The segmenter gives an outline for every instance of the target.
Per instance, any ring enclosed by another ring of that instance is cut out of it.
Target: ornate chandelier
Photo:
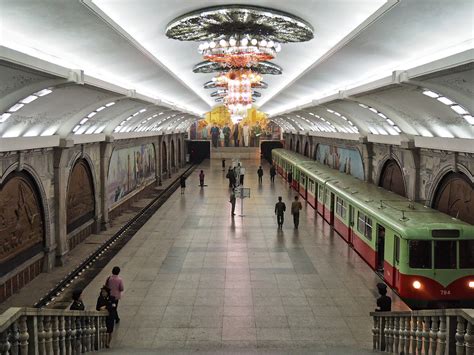
[[[169,23],[166,29],[166,35],[171,38],[183,41],[194,41],[201,42],[198,48],[205,61],[197,64],[192,71],[199,73],[221,73],[205,84],[203,88],[218,88],[213,97],[218,96],[216,101],[223,101],[230,112],[233,121],[237,122],[242,119],[254,100],[252,96],[254,88],[266,88],[268,85],[262,81],[262,74],[268,74],[277,75],[282,73],[282,69],[278,66],[267,61],[273,60],[281,49],[281,43],[310,41],[313,37],[313,29],[311,25],[297,16],[277,10],[255,6],[241,5],[227,5],[210,7],[188,13],[175,19]]]

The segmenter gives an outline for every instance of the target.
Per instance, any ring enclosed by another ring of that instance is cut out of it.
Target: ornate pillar
[[[74,145],[73,141],[71,140],[62,139],[59,147],[54,148],[54,180],[55,210],[55,241],[56,245],[55,252],[56,266],[62,266],[64,257],[69,250],[67,235],[67,193],[68,175],[67,166],[69,154]],[[51,245],[49,249],[53,249]]]
[[[364,170],[365,180],[368,182],[373,182],[373,144],[369,142],[368,141],[366,137],[360,137],[359,140],[361,151],[362,159],[364,166]]]
[[[413,140],[401,141],[401,149],[402,159],[400,159],[402,164],[401,168],[405,179],[406,187],[405,185],[407,196],[408,198],[415,201],[420,199],[420,193],[421,189],[420,182],[420,152],[419,148],[416,148]]]
[[[107,185],[108,169],[114,146],[113,142],[114,140],[112,136],[107,136],[105,141],[100,143],[100,192],[102,213],[102,217],[101,226],[102,230],[107,230],[110,225],[108,206]]]

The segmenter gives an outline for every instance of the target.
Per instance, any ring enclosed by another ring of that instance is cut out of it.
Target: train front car
[[[474,307],[474,226],[452,219],[448,216],[434,210],[429,210],[413,220],[410,227],[406,227],[406,237],[402,241],[399,265],[398,270],[397,291],[404,300],[413,308],[468,307]]]

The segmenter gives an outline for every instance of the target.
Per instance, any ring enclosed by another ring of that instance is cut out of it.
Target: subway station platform
[[[178,189],[173,195],[85,290],[84,297],[87,308],[94,308],[97,296],[113,266],[121,266],[126,290],[119,305],[120,322],[114,331],[111,353],[160,353],[200,351],[230,353],[372,353],[372,320],[368,313],[374,310],[377,294],[375,284],[381,280],[365,263],[304,201],[299,230],[294,230],[289,207],[295,194],[278,175],[273,186],[269,183],[268,164],[264,164],[265,173],[262,186],[258,186],[257,171],[259,160],[247,160],[243,162],[247,170],[244,185],[251,189],[251,197],[244,200],[244,217],[240,217],[240,201],[237,202],[235,217],[231,219],[228,183],[219,160],[207,160],[187,180],[187,187],[183,196]],[[274,205],[279,195],[283,196],[287,209],[283,230],[278,232],[274,212]],[[407,310],[407,306],[393,293],[389,293],[393,301],[393,310]],[[202,168],[206,175],[204,189],[198,186],[198,173]]]

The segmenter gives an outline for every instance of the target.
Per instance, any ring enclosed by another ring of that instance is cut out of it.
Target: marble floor
[[[229,188],[220,160],[204,161],[188,180],[185,194],[176,191],[172,196],[85,290],[84,299],[88,307],[93,309],[100,288],[115,264],[121,267],[126,290],[119,305],[120,323],[115,329],[111,353],[167,353],[200,351],[228,353],[371,353],[371,319],[368,313],[374,309],[377,294],[375,284],[381,280],[340,237],[304,201],[299,230],[294,230],[291,216],[288,210],[283,230],[277,230],[274,206],[278,196],[282,196],[288,207],[295,195],[279,176],[270,184],[268,164],[264,164],[265,173],[262,186],[258,184],[257,173],[259,160],[243,160],[246,169],[245,186],[251,188],[251,197],[244,200],[244,216],[240,217],[240,199],[237,203],[235,218],[230,217]],[[406,305],[394,294],[389,294],[393,300],[393,309],[407,309]],[[200,169],[204,170],[206,187],[198,187]]]

